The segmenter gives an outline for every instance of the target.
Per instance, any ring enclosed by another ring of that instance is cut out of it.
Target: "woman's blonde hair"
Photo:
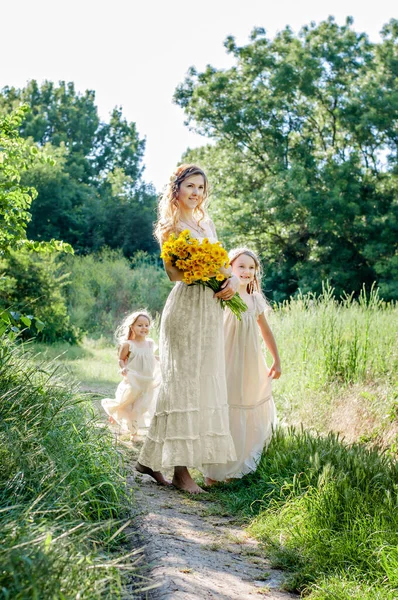
[[[195,175],[201,175],[204,180],[204,190],[203,197],[194,210],[194,214],[199,226],[201,221],[206,215],[206,209],[208,197],[208,181],[204,172],[199,166],[192,164],[182,164],[174,171],[166,188],[159,202],[158,209],[158,219],[155,226],[155,236],[161,244],[172,232],[177,233],[179,229],[178,224],[180,217],[180,209],[178,199],[178,193],[182,182],[189,177]]]
[[[123,342],[125,342],[129,339],[131,327],[132,327],[140,316],[143,316],[148,319],[150,327],[152,324],[152,318],[149,312],[144,309],[135,311],[126,316],[116,330],[115,334],[115,338],[119,347]]]
[[[244,254],[251,257],[254,261],[255,265],[255,273],[254,278],[247,286],[247,292],[250,294],[257,292],[263,295],[261,289],[261,265],[258,256],[251,250],[245,247],[232,249],[228,254],[231,266],[235,260],[240,256]]]

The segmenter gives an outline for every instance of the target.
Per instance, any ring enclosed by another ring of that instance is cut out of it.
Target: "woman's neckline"
[[[181,223],[187,226],[191,231],[192,227],[196,233],[199,233],[203,238],[202,234],[205,233],[205,229],[201,226],[195,220],[196,225],[193,225],[184,220],[180,218],[180,223]]]
[[[208,231],[204,228],[199,225],[198,224],[198,228],[194,228],[185,221],[181,219],[178,221],[182,224],[186,225],[189,229],[192,237],[198,238],[198,237],[202,239],[204,238],[208,238],[212,237],[215,238],[213,232]]]

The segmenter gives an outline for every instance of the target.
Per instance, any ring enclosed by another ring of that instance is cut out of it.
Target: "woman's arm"
[[[220,270],[221,273],[225,275],[226,279],[221,286],[221,290],[216,294],[214,296],[219,299],[228,300],[232,298],[239,289],[239,281],[237,277],[232,274],[232,268],[230,267],[227,269],[223,267]],[[214,237],[218,239],[217,233],[213,222],[210,218],[208,222],[211,231]]]
[[[183,280],[184,272],[179,269],[171,264],[172,263],[167,263],[163,260],[164,267],[168,276],[171,281],[181,281]]]
[[[270,327],[267,321],[264,313],[261,313],[257,320],[263,339],[272,356],[273,360],[273,364],[272,364],[268,375],[274,379],[278,379],[281,374],[281,364],[276,342]]]

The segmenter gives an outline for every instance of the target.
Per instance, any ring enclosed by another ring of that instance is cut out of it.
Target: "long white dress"
[[[118,386],[114,400],[110,398],[103,399],[101,403],[106,413],[114,419],[120,426],[122,430],[136,433],[139,428],[148,426],[155,410],[156,394],[156,388],[160,382],[160,373],[159,364],[154,355],[156,347],[152,339],[147,338],[144,345],[136,345],[133,340],[128,340],[129,348],[129,353],[126,366],[127,374]]]
[[[230,311],[225,311],[224,322],[226,367],[231,434],[233,438],[237,455],[237,460],[221,465],[214,465],[207,469],[205,474],[212,479],[219,481],[229,478],[240,478],[250,472],[255,471],[263,450],[270,443],[273,428],[277,425],[276,409],[272,396],[272,379],[268,377],[269,371],[262,351],[258,324],[257,320],[259,316],[266,308],[266,302],[260,293],[253,293],[254,307],[242,314],[242,320],[238,321]]]
[[[159,390],[156,411],[139,457],[140,463],[156,471],[176,466],[184,466],[201,470],[212,464],[220,464],[237,459],[230,432],[225,372],[223,312],[211,289],[197,284],[189,286],[182,282],[177,282],[168,298],[162,314],[160,333],[160,361],[162,382]]]

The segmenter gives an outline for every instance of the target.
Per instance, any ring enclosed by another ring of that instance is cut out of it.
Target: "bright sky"
[[[221,68],[230,66],[231,60],[224,50],[223,43],[227,35],[233,34],[239,43],[245,43],[254,26],[263,26],[271,38],[288,24],[296,31],[311,21],[318,22],[333,14],[341,25],[347,15],[354,16],[354,29],[366,32],[375,42],[382,25],[397,16],[396,3],[391,0],[332,0],[196,0],[112,0],[106,3],[100,0],[20,0],[3,4],[1,11],[2,24],[0,38],[0,89],[6,85],[23,87],[29,79],[74,81],[77,91],[94,90],[101,117],[106,120],[113,106],[122,105],[125,117],[136,122],[140,137],[146,137],[145,179],[154,183],[158,190],[163,187],[186,148],[199,146],[207,141],[186,129],[183,111],[172,103],[173,92],[192,65],[201,70],[208,64]]]

